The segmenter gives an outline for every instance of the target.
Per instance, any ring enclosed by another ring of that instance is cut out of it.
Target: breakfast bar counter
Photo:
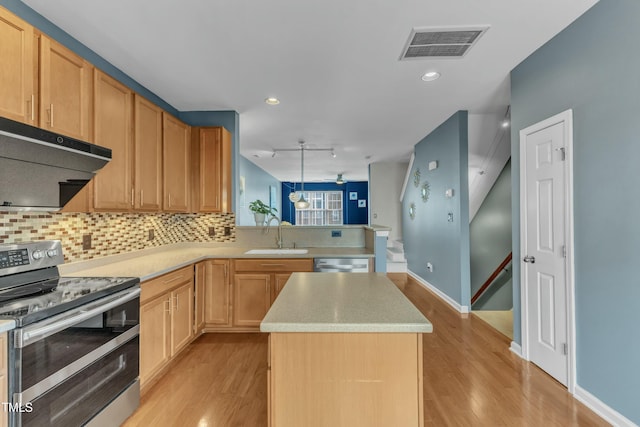
[[[274,427],[299,426],[385,426],[390,425],[423,426],[422,334],[432,332],[432,325],[383,273],[293,273],[261,324],[261,331],[270,333],[268,364],[269,426]]]

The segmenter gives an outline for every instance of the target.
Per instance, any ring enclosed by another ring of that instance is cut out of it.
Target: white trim
[[[415,280],[421,285],[435,294],[441,299],[448,304],[457,311],[463,314],[469,313],[469,306],[463,306],[439,289],[434,286],[418,275],[410,270],[407,270],[407,274]]]
[[[386,230],[376,230],[375,233],[376,237],[388,237],[390,233],[390,231]]]
[[[574,397],[585,405],[606,421],[616,427],[637,427],[637,424],[628,419],[621,414],[610,407],[593,395],[578,385],[576,383],[574,391]]]
[[[514,341],[512,341],[510,345],[510,351],[517,355],[518,357],[523,358],[521,345],[519,344]]]
[[[574,394],[576,385],[575,304],[575,283],[574,242],[573,179],[573,111],[569,109],[554,116],[521,130],[519,134],[520,166],[520,255],[524,257],[526,250],[526,209],[522,208],[526,205],[526,152],[524,145],[527,135],[564,121],[565,161],[565,225],[565,238],[567,266],[566,271],[566,296],[568,361],[567,374],[567,386],[569,393]],[[521,315],[521,339],[522,357],[529,361],[528,306],[526,286],[525,268],[520,268]]]
[[[415,158],[415,152],[412,152],[411,155],[407,169],[403,183],[399,200],[402,204],[405,193],[410,177],[412,168]]]

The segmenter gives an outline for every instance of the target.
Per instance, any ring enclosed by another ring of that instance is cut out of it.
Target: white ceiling
[[[367,180],[367,164],[379,161],[407,160],[415,144],[457,110],[468,110],[472,113],[504,114],[509,101],[509,71],[590,7],[598,0],[304,0],[122,0],[100,1],[72,0],[23,0],[27,4],[179,110],[237,110],[240,115],[240,153],[281,180],[300,180],[299,153],[293,152],[271,157],[272,148],[295,148],[303,138],[310,148],[334,147],[338,157],[334,159],[322,151],[305,155],[305,180],[329,180],[341,171],[348,180]],[[463,59],[398,61],[412,27],[449,27],[487,25],[491,27]],[[433,68],[443,76],[435,82],[425,83],[419,77]],[[263,99],[277,95],[282,104],[268,107]]]

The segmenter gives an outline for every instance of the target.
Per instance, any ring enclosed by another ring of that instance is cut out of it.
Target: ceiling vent
[[[488,25],[483,27],[470,27],[450,29],[434,28],[413,28],[400,60],[412,59],[433,58],[459,58],[465,56],[471,48],[488,29]]]

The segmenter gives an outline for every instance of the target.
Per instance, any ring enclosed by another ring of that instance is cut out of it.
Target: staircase
[[[404,250],[402,241],[396,240],[387,240],[387,273],[407,273],[407,262],[404,254]]]

